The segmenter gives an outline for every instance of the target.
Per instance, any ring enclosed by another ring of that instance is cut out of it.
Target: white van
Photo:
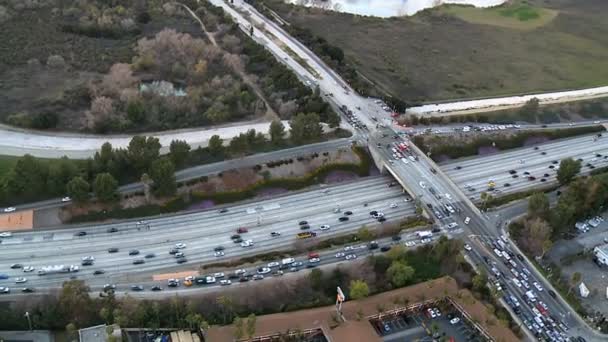
[[[470,221],[470,217],[466,217],[464,221],[464,223],[468,225]]]

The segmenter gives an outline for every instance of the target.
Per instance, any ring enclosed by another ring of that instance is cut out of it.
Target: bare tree
[[[96,123],[110,119],[114,114],[114,109],[113,100],[107,97],[101,96],[102,97],[97,97],[92,101],[90,110],[87,113],[87,127],[92,128],[94,127]]]

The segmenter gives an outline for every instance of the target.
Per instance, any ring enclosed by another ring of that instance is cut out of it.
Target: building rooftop
[[[0,341],[7,342],[54,342],[54,336],[51,331],[43,330],[35,330],[31,331],[0,331]]]

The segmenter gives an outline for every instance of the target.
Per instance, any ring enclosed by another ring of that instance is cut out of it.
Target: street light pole
[[[30,316],[29,312],[27,312],[26,311],[25,316],[27,319],[29,327],[30,332],[31,331],[33,330],[32,327]]]

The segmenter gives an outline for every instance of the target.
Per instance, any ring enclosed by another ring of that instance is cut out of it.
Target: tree
[[[249,339],[253,338],[254,334],[255,336],[256,326],[256,322],[257,320],[255,314],[251,313],[248,317],[247,319],[247,323],[246,328],[247,334]]]
[[[540,218],[547,219],[549,214],[550,205],[547,197],[543,192],[538,192],[529,197],[528,204],[528,217],[533,218]]]
[[[285,128],[282,122],[276,120],[271,122],[269,129],[269,133],[271,142],[276,145],[279,145],[283,142],[285,134]]]
[[[70,341],[77,341],[77,333],[78,329],[74,323],[70,323],[65,326],[66,333]]]
[[[209,153],[213,155],[213,156],[217,156],[222,154],[224,149],[223,145],[223,141],[220,137],[219,135],[214,135],[209,139],[208,146]]]
[[[244,331],[243,320],[239,317],[235,317],[234,322],[233,320],[234,330],[234,336],[236,340],[240,340],[244,335]]]
[[[322,128],[320,124],[320,119],[318,114],[314,113],[310,113],[306,114],[301,113],[294,116],[290,123],[291,128],[290,131],[291,139],[296,143],[300,144],[305,142],[309,142],[317,140],[322,136]]]
[[[534,117],[538,112],[540,102],[538,98],[535,97],[529,100],[521,107],[520,112],[529,117]]]
[[[26,155],[18,159],[18,160],[11,170],[5,177],[5,190],[9,198],[17,198],[23,200],[31,201],[36,199],[42,194],[46,193],[46,184],[48,173],[48,167],[31,155],[26,154]]]
[[[563,185],[568,183],[580,172],[581,166],[581,162],[577,160],[570,158],[565,159],[561,160],[559,168],[557,172],[557,179],[559,183]]]
[[[488,280],[487,274],[485,270],[481,269],[472,279],[473,289],[478,292],[482,292],[486,287]]]
[[[76,176],[69,181],[66,186],[66,191],[68,196],[71,197],[74,202],[79,203],[84,203],[89,197],[90,185],[84,178],[80,176]]]
[[[78,174],[78,169],[74,162],[65,157],[63,157],[58,160],[49,163],[47,180],[46,185],[48,194],[58,196],[63,196],[66,191],[66,184],[74,177]]]
[[[144,123],[146,120],[145,110],[144,105],[142,101],[138,99],[134,99],[129,101],[126,109],[127,117],[132,123],[139,124]]]
[[[71,280],[63,283],[62,289],[58,298],[57,304],[59,317],[72,323],[77,327],[84,327],[91,323],[91,320],[95,313],[95,306],[89,293],[91,289],[81,280]]]
[[[101,202],[110,202],[116,199],[117,195],[118,183],[112,175],[108,173],[101,173],[96,176],[93,185],[93,189],[96,196]]]
[[[369,294],[369,289],[368,285],[365,281],[361,280],[353,280],[350,282],[349,289],[349,293],[351,298],[355,300],[361,299],[367,297]]]
[[[414,275],[415,271],[412,267],[408,265],[403,261],[393,261],[391,265],[387,270],[387,277],[395,287],[400,287],[404,286],[411,280]]]
[[[357,235],[358,239],[364,241],[368,241],[372,240],[375,236],[374,235],[367,227],[363,226],[357,231]]]
[[[543,248],[546,240],[550,240],[552,233],[552,228],[546,221],[540,218],[535,218],[526,220],[520,235],[520,243],[525,250],[535,256],[539,256],[543,254]]]
[[[310,287],[314,290],[318,291],[322,289],[324,284],[323,279],[323,272],[322,270],[314,267],[310,273],[309,272],[308,279],[310,283]]]
[[[149,174],[154,183],[155,194],[158,196],[167,196],[174,195],[176,191],[177,187],[175,176],[175,168],[173,164],[169,159],[165,158],[161,158],[154,161],[151,166]]]
[[[185,141],[181,140],[173,140],[170,145],[170,156],[171,160],[176,168],[180,168],[184,167],[186,162],[188,159],[191,148],[189,144]]]
[[[159,158],[161,145],[158,138],[141,136],[134,136],[128,145],[127,156],[129,162],[132,168],[136,170],[138,175],[145,172],[150,168],[151,163]]]

